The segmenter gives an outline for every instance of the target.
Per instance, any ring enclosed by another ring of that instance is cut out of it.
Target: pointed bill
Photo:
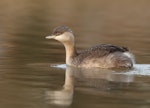
[[[44,38],[49,39],[54,39],[55,36],[53,35],[49,35],[51,36],[47,36]]]

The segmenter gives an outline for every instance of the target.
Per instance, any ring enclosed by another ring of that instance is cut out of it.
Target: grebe
[[[66,64],[70,66],[81,67],[92,67],[109,68],[132,68],[134,63],[134,59],[133,55],[129,52],[127,48],[123,47],[121,47],[109,44],[101,44],[90,48],[79,53],[76,51],[75,44],[75,40],[74,35],[72,31],[69,27],[65,26],[60,26],[58,27],[57,27],[53,30],[52,35],[48,36],[46,36],[46,39],[54,39],[61,42],[65,47],[66,53]]]

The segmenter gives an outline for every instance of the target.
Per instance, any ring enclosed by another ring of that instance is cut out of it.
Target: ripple
[[[118,74],[122,74],[135,75],[149,76],[150,76],[150,64],[135,64],[134,69],[132,70],[127,71],[129,72],[121,73],[116,73]]]

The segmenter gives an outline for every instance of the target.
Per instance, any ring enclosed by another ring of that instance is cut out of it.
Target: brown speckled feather
[[[129,50],[125,47],[119,47],[114,45],[108,44],[102,44],[95,46],[83,51],[82,51],[77,55],[78,61],[81,61],[88,57],[89,58],[93,58],[91,57],[98,58],[109,55],[110,54],[116,52],[126,52]]]
[[[74,35],[72,31],[69,27],[65,26],[60,26],[58,27],[57,27],[53,30],[52,35],[45,37],[48,39],[53,39],[57,40],[62,43],[65,47],[66,53],[66,64],[70,66],[81,67],[92,67],[109,68],[113,68],[124,67],[129,68],[133,67],[134,59],[133,55],[129,52],[128,53],[128,49],[124,47],[121,47],[109,44],[101,44],[90,48],[86,50],[82,51],[79,53],[76,52],[75,44]]]

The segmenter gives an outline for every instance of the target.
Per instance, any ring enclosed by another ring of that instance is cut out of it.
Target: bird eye
[[[59,32],[54,34],[57,36],[63,34]]]

